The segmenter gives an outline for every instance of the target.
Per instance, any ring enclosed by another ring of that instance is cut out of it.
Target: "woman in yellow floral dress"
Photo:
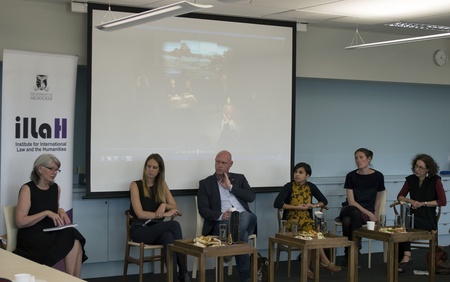
[[[287,228],[290,229],[292,222],[297,222],[299,231],[308,231],[314,229],[314,221],[312,215],[312,209],[322,207],[328,204],[328,202],[326,198],[314,183],[306,181],[312,175],[312,170],[309,164],[302,162],[296,165],[293,170],[294,180],[286,184],[279,193],[274,202],[274,208],[279,209],[283,208],[283,219],[287,220]],[[322,248],[320,251],[321,268],[334,272],[340,271],[341,268],[330,262]],[[308,270],[308,278],[313,280],[314,276],[311,270]],[[317,203],[313,203],[313,198],[317,199]],[[312,256],[308,256],[309,260]]]

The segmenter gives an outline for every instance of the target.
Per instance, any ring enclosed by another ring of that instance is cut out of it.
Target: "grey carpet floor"
[[[372,266],[369,270],[367,266],[367,255],[360,255],[359,281],[364,282],[376,282],[387,281],[386,272],[386,265],[383,261],[382,253],[372,254]],[[427,266],[425,258],[426,254],[426,250],[413,250],[413,259],[412,264],[408,266],[407,272],[399,274],[399,281],[406,281],[413,282],[428,281],[428,276],[414,274],[414,270],[427,270]],[[281,262],[278,270],[275,271],[275,281],[284,281],[288,282],[299,281],[300,269],[300,261],[296,260],[292,261],[290,277],[287,277],[287,262]],[[341,271],[333,274],[321,269],[319,275],[320,281],[347,281],[347,269]],[[89,282],[122,282],[122,276],[115,276],[113,277],[93,278],[85,279]],[[144,281],[161,282],[165,282],[165,275],[148,273],[144,275]],[[236,267],[233,267],[233,275],[229,276],[225,273],[224,282],[239,282],[239,278]],[[435,282],[446,282],[450,281],[450,275],[438,275],[437,273]],[[214,281],[215,270],[206,270],[206,282]],[[136,275],[129,275],[126,282],[138,282],[138,276]],[[446,246],[445,250],[450,254],[450,248]],[[198,279],[192,279],[193,282],[198,281]],[[339,262],[341,258],[338,256],[337,261]]]

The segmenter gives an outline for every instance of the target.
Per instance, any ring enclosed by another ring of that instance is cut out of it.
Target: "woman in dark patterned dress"
[[[309,164],[301,162],[296,165],[293,172],[294,176],[294,181],[286,183],[274,201],[274,207],[278,209],[283,208],[283,219],[287,220],[287,225],[290,230],[291,226],[291,222],[297,222],[299,231],[309,231],[314,229],[314,221],[312,217],[312,209],[322,207],[328,204],[328,202],[326,198],[314,183],[306,181],[312,175],[312,170]],[[328,258],[322,248],[320,251],[321,268],[334,272],[341,271],[340,267],[333,264]],[[314,276],[311,270],[308,270],[308,278],[313,280]],[[313,198],[317,199],[317,203],[313,203]],[[307,257],[311,259],[312,255]]]
[[[15,220],[18,228],[17,243],[15,253],[38,263],[53,266],[58,262],[63,259],[67,273],[76,277],[80,277],[81,273],[81,265],[87,258],[84,251],[85,239],[75,228],[71,227],[56,231],[48,232],[44,232],[43,229],[72,223],[64,210],[59,205],[59,201],[61,189],[54,181],[61,164],[59,160],[52,154],[43,154],[36,159],[33,166],[33,170],[30,177],[31,181],[23,185],[20,189],[16,211]]]

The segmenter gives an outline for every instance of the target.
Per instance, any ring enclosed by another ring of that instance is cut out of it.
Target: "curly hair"
[[[414,174],[415,170],[416,163],[419,159],[420,160],[424,162],[426,167],[428,170],[428,175],[430,176],[434,176],[438,174],[439,170],[439,166],[434,160],[432,157],[426,154],[417,154],[413,159],[411,163],[411,169]]]

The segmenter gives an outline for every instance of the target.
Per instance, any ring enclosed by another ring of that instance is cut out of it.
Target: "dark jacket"
[[[198,210],[200,214],[204,219],[204,223],[202,231],[202,235],[208,235],[213,231],[214,227],[222,213],[221,210],[221,201],[218,182],[216,175],[214,174],[199,182],[199,188],[197,196],[198,206]],[[248,212],[251,212],[248,203],[255,201],[255,194],[244,175],[235,173],[229,173],[229,177],[230,181],[233,186],[231,192]]]

